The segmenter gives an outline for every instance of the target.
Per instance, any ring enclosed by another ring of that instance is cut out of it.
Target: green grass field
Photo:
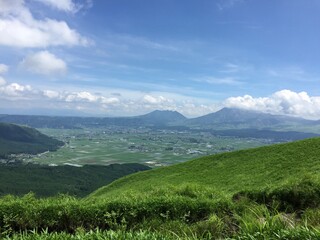
[[[279,144],[257,148],[213,155],[200,158],[176,165],[140,173],[122,178],[107,186],[95,192],[92,196],[108,197],[121,192],[131,192],[148,193],[148,191],[160,187],[169,189],[173,186],[178,186],[190,183],[202,187],[207,187],[211,188],[215,191],[230,195],[238,191],[251,190],[260,190],[268,187],[273,188],[287,184],[296,182],[309,177],[318,183],[320,176],[319,172],[320,168],[320,138],[315,138],[284,144]]]
[[[21,198],[10,196],[0,198],[0,238],[23,239],[298,239],[320,239],[320,137],[301,141],[213,155],[174,165],[137,173],[120,179],[102,188],[85,198],[79,199],[67,196],[39,199],[30,194]]]

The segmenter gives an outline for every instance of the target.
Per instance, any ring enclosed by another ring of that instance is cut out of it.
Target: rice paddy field
[[[21,160],[43,164],[53,165],[68,165],[81,166],[87,164],[108,165],[114,163],[141,163],[153,167],[164,166],[186,161],[198,157],[223,152],[256,147],[273,143],[268,139],[241,138],[233,137],[226,137],[216,136],[208,132],[195,132],[171,130],[153,130],[146,128],[135,129],[127,128],[113,128],[71,129],[38,129],[42,132],[65,142],[65,146],[54,152],[47,152],[26,158]]]

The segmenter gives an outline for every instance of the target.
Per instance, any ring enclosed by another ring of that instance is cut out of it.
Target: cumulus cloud
[[[178,102],[181,102],[177,99],[175,99],[167,96],[163,96],[158,93],[159,94],[149,94],[145,95],[141,98],[134,99],[132,106],[129,107],[133,109],[135,109],[137,113],[138,112],[146,112],[154,110],[177,110],[179,109]]]
[[[92,94],[88,92],[78,92],[70,94],[66,97],[66,101],[69,102],[74,102],[78,101],[80,102],[82,101],[95,102],[97,101],[99,97]]]
[[[107,104],[112,104],[119,103],[120,101],[118,98],[114,97],[107,98],[105,97],[101,97],[100,101],[102,102],[100,103]]]
[[[64,95],[62,98],[67,102],[85,102],[102,104],[104,106],[112,104],[115,104],[121,101],[118,98],[114,97],[108,97],[102,96],[99,94],[95,94],[85,91],[80,91],[82,92],[77,92],[60,94],[59,96]]]
[[[320,96],[310,96],[305,92],[296,92],[289,90],[282,90],[275,93],[268,97],[261,97],[255,98],[249,95],[242,96],[238,97],[230,97],[224,101],[224,105],[228,107],[232,107],[245,109],[265,112],[275,114],[281,114],[302,117],[310,119],[320,119]]]
[[[44,96],[50,99],[56,99],[60,98],[60,93],[56,91],[50,90],[44,90],[43,92],[43,96]]]
[[[184,115],[186,116],[195,117],[202,116],[210,113],[215,112],[221,109],[221,105],[219,104],[210,103],[206,104],[200,104],[194,101],[190,100],[186,101],[183,101],[181,105],[178,106],[178,111]]]
[[[27,70],[34,73],[53,76],[51,75],[60,75],[66,73],[67,69],[67,65],[66,64],[63,60],[58,58],[54,55],[51,53],[47,51],[41,51],[36,53],[35,53],[28,56],[21,62],[21,65]]]
[[[17,83],[13,83],[9,84],[5,84],[0,87],[0,99],[3,98],[13,100],[17,99],[22,98],[30,100],[49,100],[68,103],[89,103],[100,104],[105,106],[115,104],[120,102],[119,98],[113,97],[108,97],[104,96],[99,93],[95,94],[87,91],[80,91],[76,92],[60,91],[46,89],[44,90],[35,89],[28,85],[24,85]]]
[[[156,96],[146,95],[143,97],[143,101],[146,103],[152,104],[156,104],[168,102],[172,102],[173,101],[162,96]]]
[[[26,47],[33,48],[53,46],[60,46],[64,45],[68,46],[81,45],[89,45],[89,40],[83,37],[75,30],[70,28],[65,21],[58,21],[54,19],[46,18],[41,20],[35,19],[29,9],[25,5],[24,0],[0,0],[0,45],[15,47]]]
[[[17,83],[11,83],[11,84],[0,86],[0,93],[2,97],[8,98],[13,97],[26,98],[31,95],[34,94],[32,87],[29,85],[21,85]]]

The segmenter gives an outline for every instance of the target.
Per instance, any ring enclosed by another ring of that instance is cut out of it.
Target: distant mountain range
[[[141,119],[142,122],[155,125],[164,125],[172,123],[184,122],[188,119],[180,113],[176,111],[172,111],[166,110],[163,111],[157,110],[154,111],[144,115],[138,116],[137,118]]]
[[[113,126],[147,126],[164,125],[168,125],[179,122],[183,123],[187,118],[181,114],[175,111],[169,111],[167,110],[163,111],[157,110],[147,114],[133,117],[107,117],[103,118],[99,117],[78,117],[56,116],[48,116],[26,115],[12,115],[4,114],[0,115],[0,122],[6,122],[18,124],[38,128],[75,128],[90,127]]]
[[[94,127],[117,126],[127,126],[131,127],[144,126],[182,126],[190,128],[194,128],[229,129],[243,129],[247,128],[262,129],[268,129],[285,127],[306,126],[313,126],[320,125],[320,121],[315,121],[281,115],[275,115],[254,111],[231,108],[224,108],[219,111],[195,118],[187,118],[177,111],[163,111],[157,110],[144,115],[133,117],[108,117],[104,118],[98,117],[67,117],[15,115],[0,115],[0,122],[7,122],[31,126],[37,128],[73,128]]]
[[[232,128],[265,128],[278,126],[297,125],[313,125],[317,124],[317,121],[307,120],[306,119],[287,116],[281,115],[275,115],[254,111],[240,109],[230,108],[224,108],[219,111],[205,115],[200,117],[187,120],[187,125],[194,126],[204,126]]]

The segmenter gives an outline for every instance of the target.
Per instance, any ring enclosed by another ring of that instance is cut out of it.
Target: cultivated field
[[[30,161],[44,164],[59,165],[66,164],[75,166],[80,165],[91,164],[106,165],[114,163],[141,163],[153,167],[164,166],[192,159],[196,157],[217,153],[249,148],[256,147],[272,143],[269,139],[265,139],[226,137],[217,136],[207,132],[168,130],[153,130],[146,128],[141,128],[137,129],[131,128],[113,128],[69,129],[38,129],[42,132],[66,142],[64,147],[55,152],[47,152],[28,159]]]

